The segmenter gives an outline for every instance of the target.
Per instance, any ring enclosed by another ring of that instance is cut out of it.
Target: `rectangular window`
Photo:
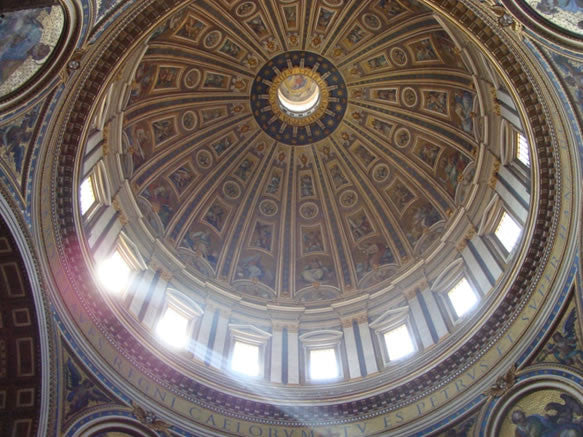
[[[466,278],[462,278],[448,293],[449,298],[458,317],[461,317],[475,307],[478,302],[478,298],[476,294],[469,283]]]
[[[235,341],[233,351],[231,358],[231,369],[236,372],[253,377],[259,376],[260,370],[260,365],[259,361],[260,357],[260,351],[259,346],[239,341]]]
[[[334,379],[339,376],[339,371],[335,348],[330,348],[328,349],[311,349],[309,352],[309,369],[310,379],[315,380],[325,380]]]
[[[504,212],[497,227],[495,231],[495,235],[500,242],[509,253],[513,250],[521,235],[522,229],[520,225],[506,212]]]
[[[82,183],[80,189],[80,207],[82,215],[86,214],[96,201],[95,193],[91,177],[87,177]]]
[[[406,325],[404,324],[396,328],[389,331],[384,334],[384,338],[389,358],[390,361],[394,361],[411,355],[415,350],[415,348],[409,331]]]
[[[187,330],[189,320],[186,316],[170,306],[168,306],[162,317],[160,319],[156,328],[156,332],[159,338],[171,346],[177,348],[181,348],[185,347],[188,341]]]
[[[526,167],[530,167],[530,155],[528,142],[525,136],[519,133],[517,135],[516,156],[519,161],[523,163]]]

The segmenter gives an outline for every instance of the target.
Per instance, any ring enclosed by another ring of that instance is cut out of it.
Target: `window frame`
[[[79,189],[79,210],[82,217],[88,218],[94,214],[96,208],[98,208],[99,202],[97,192],[95,185],[95,181],[92,173],[88,174],[81,182]],[[93,200],[91,204],[84,212],[83,210],[82,203],[83,185],[86,183],[90,183],[91,189],[93,196]]]
[[[109,295],[123,297],[125,296],[132,281],[136,273],[131,264],[124,255],[122,250],[118,244],[116,244],[111,252],[103,259],[96,263],[96,275],[101,288]],[[105,268],[104,263],[111,262],[111,258],[117,255],[124,263],[128,270],[128,274],[124,285],[116,289],[110,289],[101,278],[102,273],[101,270]]]
[[[341,361],[339,358],[339,352],[337,347],[332,345],[326,345],[328,346],[316,347],[312,347],[306,350],[307,354],[306,359],[306,374],[310,378],[306,379],[312,383],[326,383],[340,379],[342,375],[341,366]],[[332,351],[336,364],[336,368],[337,372],[334,376],[327,378],[315,378],[312,374],[312,366],[313,358],[312,354],[319,351]]]
[[[415,354],[418,350],[418,346],[412,331],[409,318],[401,323],[386,330],[382,335],[382,337],[386,352],[387,356],[387,363],[392,364],[408,359]],[[387,340],[386,335],[404,326],[406,330],[413,349],[409,354],[402,356],[398,358],[391,359],[390,357],[389,346]]]
[[[85,223],[88,223],[97,213],[102,205],[111,205],[111,195],[109,187],[109,180],[103,159],[101,158],[81,180],[78,191],[78,202],[79,213]],[[91,181],[92,188],[94,196],[94,202],[85,213],[82,212],[81,207],[81,186],[87,180]]]
[[[192,329],[192,318],[184,311],[183,311],[178,307],[168,302],[167,302],[160,314],[160,316],[157,320],[154,330],[159,342],[165,346],[171,349],[182,350],[188,348],[189,338],[189,334]],[[186,323],[184,331],[184,337],[185,337],[183,345],[177,345],[170,342],[166,341],[162,338],[162,334],[159,330],[159,327],[169,310],[171,310],[177,314],[185,319]]]
[[[153,333],[160,343],[173,350],[190,351],[193,347],[195,328],[199,325],[203,311],[201,307],[195,302],[187,298],[179,291],[172,288],[167,288],[164,303],[159,313],[153,329]],[[185,335],[186,339],[185,344],[181,347],[177,347],[161,339],[157,331],[159,323],[166,313],[169,308],[170,308],[187,319],[187,323],[185,331]]]
[[[519,246],[520,239],[523,237],[524,225],[513,213],[508,206],[502,199],[498,198],[490,210],[484,215],[483,222],[480,226],[479,234],[483,236],[483,240],[500,265],[506,264],[511,260]],[[521,230],[521,234],[512,250],[508,251],[496,234],[496,231],[505,213],[517,224]]]
[[[476,288],[471,279],[466,273],[458,276],[456,280],[452,281],[449,287],[445,291],[445,297],[447,304],[448,312],[450,313],[450,317],[454,325],[464,319],[470,314],[479,306],[482,296]],[[462,280],[465,280],[477,300],[475,306],[462,315],[458,315],[453,302],[450,296],[450,292],[454,290]]]
[[[506,263],[509,260],[515,252],[523,235],[524,230],[524,226],[516,219],[510,211],[503,207],[502,207],[499,213],[492,230],[490,237],[490,239],[495,246],[499,254]],[[517,225],[520,229],[520,235],[514,244],[511,250],[508,250],[505,245],[496,233],[505,215]]]
[[[227,370],[233,375],[254,380],[266,379],[267,375],[268,365],[267,360],[268,358],[269,342],[273,334],[251,325],[229,324],[229,330],[230,336],[228,345],[229,349],[226,366]],[[238,372],[232,369],[232,363],[235,346],[237,342],[258,346],[259,350],[259,355],[258,360],[259,370],[258,375],[253,376]]]
[[[510,156],[507,162],[504,163],[505,166],[527,185],[530,185],[532,166],[532,156],[530,146],[530,142],[524,133],[514,127],[509,127],[508,141],[510,145]],[[518,158],[518,154],[520,137],[524,137],[528,145],[529,159],[530,165],[528,166]]]
[[[307,384],[328,384],[340,381],[345,379],[345,372],[344,365],[341,353],[341,345],[343,337],[343,332],[334,330],[320,330],[310,332],[303,334],[299,337],[302,345],[303,365],[304,369],[303,373],[304,379]],[[333,377],[325,379],[314,379],[311,374],[311,352],[315,350],[324,350],[329,349],[334,350],[338,373]]]
[[[116,251],[129,268],[130,272],[128,276],[127,283],[124,287],[117,292],[108,290],[102,285],[99,276],[98,271],[100,267],[100,263],[105,260],[95,260],[95,276],[98,282],[101,286],[109,295],[121,298],[125,297],[132,282],[140,271],[149,269],[134,243],[122,231],[118,236],[116,242],[111,249],[105,259],[110,258]]]
[[[381,352],[382,359],[384,368],[396,365],[404,360],[409,359],[420,351],[420,341],[414,328],[409,306],[406,305],[401,307],[391,309],[385,312],[371,323],[370,322],[369,327],[374,330],[377,343]],[[385,334],[404,325],[407,328],[411,342],[413,345],[414,351],[407,356],[391,360],[389,355],[388,346],[385,338]]]
[[[530,143],[525,135],[521,132],[517,130],[514,130],[513,155],[513,161],[515,161],[525,169],[532,170],[532,156],[530,147]],[[528,164],[523,161],[520,157],[521,145],[523,141],[525,144],[526,150],[528,153]]]
[[[228,366],[230,371],[236,374],[240,375],[244,377],[257,379],[264,376],[265,370],[264,359],[262,359],[264,351],[262,350],[263,346],[261,343],[253,342],[248,341],[236,338],[238,339],[233,339],[230,349],[229,363]],[[233,366],[237,345],[243,345],[255,347],[257,351],[257,374],[254,375],[243,372],[233,368]]]

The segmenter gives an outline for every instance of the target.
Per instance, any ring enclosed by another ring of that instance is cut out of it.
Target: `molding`
[[[40,346],[42,367],[41,371],[41,399],[38,431],[39,435],[50,434],[57,416],[55,409],[57,402],[55,395],[55,388],[57,381],[55,376],[56,356],[52,318],[49,311],[49,303],[45,286],[39,268],[40,264],[35,251],[35,245],[26,228],[16,206],[12,203],[3,186],[0,183],[0,214],[10,230],[24,263],[30,284],[37,313],[37,318]]]
[[[401,324],[409,318],[409,314],[410,310],[409,305],[405,306],[388,310],[379,317],[370,323],[369,326],[371,328],[377,333],[383,334],[385,332],[396,326]]]

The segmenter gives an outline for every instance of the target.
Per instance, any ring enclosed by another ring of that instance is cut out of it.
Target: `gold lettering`
[[[263,430],[261,427],[254,425],[253,425],[249,427],[249,433],[254,437],[259,437],[263,435]]]
[[[455,383],[456,389],[458,393],[462,391],[462,389],[467,389],[467,388],[464,384],[462,380],[457,380]]]
[[[161,401],[165,401],[167,393],[168,392],[163,391],[158,387],[156,387],[154,393],[154,398],[158,397]]]
[[[194,406],[190,408],[189,413],[190,417],[191,417],[196,420],[198,420],[200,416],[200,409]]]
[[[114,358],[112,363],[115,368],[119,371],[121,371],[122,361],[118,354]]]
[[[447,392],[447,388],[445,388],[445,389],[441,391],[444,395],[446,400],[449,399],[449,396]]]
[[[141,376],[138,380],[138,387],[147,393],[149,392],[150,388],[150,386],[147,381],[142,377]]]

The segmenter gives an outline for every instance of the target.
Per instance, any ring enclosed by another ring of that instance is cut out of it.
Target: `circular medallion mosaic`
[[[399,128],[395,133],[395,137],[394,140],[396,145],[402,148],[406,147],[410,144],[411,140],[411,135],[410,131],[406,128],[402,127],[403,128]]]
[[[234,200],[240,197],[241,191],[239,185],[235,182],[231,181],[227,181],[223,186],[223,192],[225,195],[227,197]]]
[[[341,204],[343,208],[350,208],[357,204],[358,198],[358,196],[355,191],[351,190],[348,190],[341,194],[340,199],[340,204]]]
[[[201,75],[200,70],[193,68],[187,72],[184,78],[184,83],[186,87],[186,88],[191,89],[195,88],[200,83]]]
[[[278,206],[277,205],[274,201],[267,199],[262,201],[259,205],[260,212],[265,216],[270,217],[271,217],[277,214],[278,210]]]
[[[382,24],[378,16],[374,14],[370,13],[367,13],[363,15],[363,22],[365,26],[371,30],[375,31],[380,29]]]
[[[418,99],[416,91],[412,88],[408,87],[403,90],[403,100],[405,105],[409,107],[414,107],[417,103]]]
[[[196,157],[198,165],[202,168],[205,169],[210,167],[212,163],[212,158],[211,153],[205,150],[202,150],[197,153]]]
[[[373,170],[373,179],[377,182],[381,183],[387,180],[389,175],[389,169],[387,165],[383,164],[377,164]]]
[[[185,130],[189,131],[194,129],[197,125],[198,119],[196,113],[192,111],[188,111],[183,114],[182,119],[182,125]]]
[[[408,59],[405,51],[399,47],[395,47],[390,51],[391,58],[395,64],[399,66],[403,66],[407,63]]]
[[[214,30],[208,34],[204,40],[204,47],[210,49],[214,48],[218,46],[222,38],[222,34],[219,30]]]
[[[347,104],[347,92],[344,80],[336,67],[322,56],[303,51],[295,51],[278,55],[267,63],[259,72],[254,81],[251,93],[251,104],[255,118],[263,130],[276,140],[289,145],[302,145],[309,144],[322,140],[335,130],[344,116]]]
[[[237,16],[242,17],[246,17],[252,14],[256,9],[256,5],[252,2],[247,1],[249,2],[242,3],[236,10],[236,12]]]
[[[313,219],[317,216],[319,212],[319,208],[316,204],[312,202],[308,202],[301,206],[300,210],[300,214],[304,219],[309,220]]]

